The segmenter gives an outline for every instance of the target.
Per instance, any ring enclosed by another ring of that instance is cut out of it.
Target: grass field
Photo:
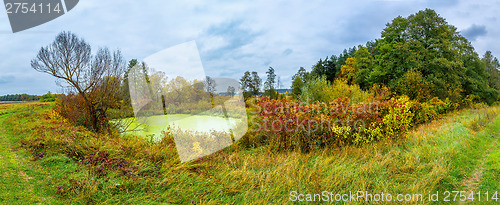
[[[93,204],[97,203],[116,204],[159,204],[182,203],[219,204],[223,203],[276,204],[290,203],[302,193],[305,200],[308,194],[320,194],[324,191],[341,194],[360,191],[373,194],[385,193],[393,196],[392,204],[429,204],[438,203],[429,201],[428,195],[439,192],[439,204],[446,199],[446,191],[462,191],[469,203],[472,199],[470,193],[474,193],[474,202],[482,204],[498,204],[493,198],[495,192],[500,190],[500,127],[499,108],[495,107],[480,111],[468,110],[457,111],[446,115],[441,119],[413,129],[404,140],[379,142],[361,146],[348,146],[336,149],[327,149],[308,153],[294,152],[272,152],[267,147],[245,148],[237,144],[202,159],[180,164],[176,158],[175,148],[161,142],[155,144],[139,137],[121,137],[94,134],[80,127],[73,127],[51,112],[51,104],[28,104],[0,105],[0,203],[5,204]],[[417,196],[413,202],[396,202],[397,194]],[[365,204],[365,198],[358,198],[352,204]],[[417,200],[418,194],[422,194],[422,201]],[[448,200],[454,200],[452,192]],[[459,203],[460,196],[452,204]],[[480,190],[481,202],[477,201]]]

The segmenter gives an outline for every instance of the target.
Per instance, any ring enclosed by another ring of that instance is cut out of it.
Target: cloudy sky
[[[291,76],[301,67],[308,69],[322,57],[340,54],[343,49],[365,43],[380,37],[381,30],[395,17],[400,15],[405,17],[426,8],[434,9],[451,24],[456,26],[471,42],[481,56],[487,50],[491,50],[495,56],[500,56],[500,43],[496,42],[500,34],[500,23],[496,16],[500,11],[500,1],[482,1],[478,2],[462,0],[395,0],[335,1],[326,0],[290,1],[281,0],[273,1],[262,0],[246,1],[231,1],[227,0],[211,1],[195,0],[191,1],[81,0],[75,8],[66,14],[52,21],[34,28],[17,33],[12,33],[6,11],[2,10],[0,19],[0,95],[19,93],[43,94],[48,91],[61,92],[53,77],[33,70],[30,65],[30,60],[34,58],[41,47],[50,44],[60,31],[71,31],[89,42],[94,50],[105,46],[111,49],[120,49],[127,60],[135,58],[141,60],[166,48],[190,41],[195,40],[197,44],[206,74],[215,77],[226,77],[239,79],[246,70],[257,71],[263,78],[270,65],[274,68],[286,87],[290,86]]]

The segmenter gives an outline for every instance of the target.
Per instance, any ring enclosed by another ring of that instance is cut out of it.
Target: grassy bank
[[[8,119],[12,119],[14,115],[18,115],[22,113],[25,115],[48,109],[45,104],[37,104],[36,108],[21,104],[0,105],[0,204],[63,204],[65,200],[56,196],[56,190],[51,187],[51,182],[54,178],[58,178],[65,174],[61,168],[54,166],[46,166],[36,161],[34,161],[30,152],[20,147],[20,142],[23,137],[21,133],[17,134],[11,132],[5,121]],[[79,169],[73,162],[73,166],[68,168]],[[17,120],[21,117],[15,117]]]
[[[414,129],[402,140],[378,142],[361,146],[348,146],[336,149],[315,150],[309,153],[293,152],[273,152],[269,147],[247,148],[235,145],[205,158],[180,165],[171,141],[165,140],[158,143],[152,143],[139,137],[122,137],[94,134],[80,127],[73,127],[50,110],[51,104],[37,104],[0,105],[0,133],[2,142],[0,152],[2,159],[0,170],[2,177],[0,202],[5,204],[20,203],[90,204],[97,203],[153,204],[160,203],[202,203],[206,204],[237,203],[263,204],[268,203],[288,203],[291,197],[290,192],[295,191],[299,194],[313,194],[327,191],[340,194],[359,191],[364,191],[374,194],[389,193],[395,197],[399,194],[423,194],[423,200],[428,200],[427,194],[446,191],[470,191],[493,192],[499,190],[500,164],[500,145],[497,139],[500,135],[500,108],[490,108],[481,111],[463,110],[448,114],[441,119]],[[432,202],[414,202],[420,205]],[[440,201],[444,201],[444,196],[440,194]]]

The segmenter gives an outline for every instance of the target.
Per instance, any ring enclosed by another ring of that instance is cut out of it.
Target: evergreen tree
[[[265,83],[264,84],[264,89],[265,95],[269,96],[271,99],[275,99],[277,97],[277,93],[275,89],[275,80],[276,76],[274,68],[270,67],[269,66],[269,70],[265,73],[267,74],[267,79]]]

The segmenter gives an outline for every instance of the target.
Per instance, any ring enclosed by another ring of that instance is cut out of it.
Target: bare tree
[[[226,95],[233,96],[235,95],[235,87],[231,86],[228,86],[227,90]]]
[[[281,80],[280,81],[280,76],[277,76],[277,82],[276,83],[277,89],[281,89],[282,85],[283,87]]]
[[[100,120],[107,120],[106,111],[116,103],[118,96],[122,76],[125,70],[125,64],[120,51],[118,50],[112,53],[106,48],[99,49],[95,55],[92,55],[90,45],[82,39],[70,32],[61,32],[56,38],[53,43],[40,49],[36,58],[31,61],[31,66],[37,71],[49,74],[65,82],[69,85],[70,90],[78,94],[83,100],[90,122],[90,128],[99,132],[106,125],[100,124]]]
[[[214,79],[208,76],[206,76],[206,81],[204,82],[206,91],[212,95],[216,94],[215,93],[215,91],[216,83]]]
[[[214,99],[216,83],[214,79],[208,76],[206,76],[206,80],[204,81],[204,85],[206,90],[210,96],[212,107],[215,107],[215,103]]]

